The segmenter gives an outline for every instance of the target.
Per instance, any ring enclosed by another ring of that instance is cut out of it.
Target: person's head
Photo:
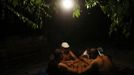
[[[103,54],[103,50],[102,47],[98,47],[97,50],[100,56],[104,55]]]
[[[94,59],[98,56],[98,52],[97,49],[93,48],[92,48],[88,50],[89,57]]]
[[[102,53],[103,51],[102,47],[98,47],[97,50],[101,51]]]
[[[66,42],[62,42],[61,47],[66,49],[70,47],[68,43]]]

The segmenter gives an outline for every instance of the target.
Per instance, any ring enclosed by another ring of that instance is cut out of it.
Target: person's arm
[[[69,53],[74,59],[78,59],[76,55],[71,51],[69,51]]]
[[[73,68],[68,66],[69,65],[67,65],[63,63],[59,63],[58,66],[61,67],[66,68],[68,70],[76,73],[77,72],[76,69]]]
[[[93,59],[86,58],[84,57],[80,57],[81,61],[86,64],[88,65],[91,64],[91,63]]]

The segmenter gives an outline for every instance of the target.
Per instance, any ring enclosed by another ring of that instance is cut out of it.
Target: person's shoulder
[[[100,57],[107,59],[109,59],[109,56],[108,56],[104,54]]]
[[[102,60],[108,62],[112,62],[112,60],[109,56],[105,55],[103,55],[102,58]]]

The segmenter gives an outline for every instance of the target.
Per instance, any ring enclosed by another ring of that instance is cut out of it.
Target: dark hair
[[[89,49],[91,50],[88,49],[88,53],[90,57],[91,58],[95,59],[98,55],[98,53],[97,49],[93,48]]]

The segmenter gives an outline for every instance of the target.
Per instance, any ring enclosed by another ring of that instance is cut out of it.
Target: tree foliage
[[[97,5],[99,5],[104,13],[105,14],[111,19],[111,23],[109,31],[110,36],[113,32],[119,32],[126,37],[128,37],[130,34],[130,30],[132,23],[132,16],[131,11],[130,9],[134,6],[132,6],[134,1],[132,0],[86,0],[85,3],[86,1],[86,5],[87,9],[91,8]]]
[[[6,0],[8,1],[3,1],[3,4],[5,8],[6,8],[14,14],[21,20],[28,25],[29,25],[35,29],[37,28],[41,28],[42,27],[44,23],[43,23],[46,17],[50,18],[51,16],[50,17],[49,7],[45,2],[44,0]]]

